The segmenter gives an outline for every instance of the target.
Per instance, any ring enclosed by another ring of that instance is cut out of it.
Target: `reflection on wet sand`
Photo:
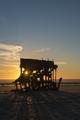
[[[80,94],[70,93],[59,92],[48,90],[45,91],[43,90],[39,91],[35,91],[19,92],[12,92],[4,94],[0,94],[0,120],[72,120],[79,120],[80,116]]]

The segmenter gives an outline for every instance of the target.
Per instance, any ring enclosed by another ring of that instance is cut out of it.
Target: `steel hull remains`
[[[62,78],[60,78],[58,84],[56,81],[56,73],[58,66],[54,64],[54,61],[44,60],[31,59],[27,59],[21,58],[20,61],[20,75],[18,79],[14,81],[16,88],[16,90],[25,90],[32,89],[36,90],[41,89],[50,89],[57,90],[59,89]]]

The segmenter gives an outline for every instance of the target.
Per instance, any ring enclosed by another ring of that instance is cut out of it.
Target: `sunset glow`
[[[1,0],[0,3],[0,79],[16,79],[19,77],[20,73],[20,58],[29,58],[36,59],[53,60],[56,65],[57,63],[58,67],[57,74],[57,78],[61,77],[65,79],[80,79],[80,2],[75,0],[71,1],[67,0],[63,1],[63,0],[57,2],[56,0],[49,0],[51,1],[45,0],[38,0],[40,1],[34,0],[35,1],[31,0],[30,1],[24,0],[19,2],[18,0],[13,0],[11,3],[9,0],[6,2],[5,0],[5,2]]]

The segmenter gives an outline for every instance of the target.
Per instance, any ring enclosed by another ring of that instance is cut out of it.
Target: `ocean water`
[[[60,87],[60,91],[68,92],[75,93],[80,93],[80,79],[64,79],[64,81],[63,79]],[[14,84],[10,84],[15,80],[0,80],[0,93],[8,92],[13,89],[15,89],[15,88]],[[58,79],[57,82],[58,84]]]
[[[67,80],[63,80],[60,87],[60,91],[62,91],[74,93],[80,93],[80,79],[65,79]]]
[[[13,84],[10,84],[15,80],[0,80],[0,93],[8,93],[12,90],[16,88],[15,87]]]

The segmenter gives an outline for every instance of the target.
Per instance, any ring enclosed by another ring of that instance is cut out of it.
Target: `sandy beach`
[[[0,93],[0,120],[80,120],[80,93],[72,93],[60,91],[44,90],[41,90],[37,91],[33,91],[21,92],[9,91],[2,93]]]

